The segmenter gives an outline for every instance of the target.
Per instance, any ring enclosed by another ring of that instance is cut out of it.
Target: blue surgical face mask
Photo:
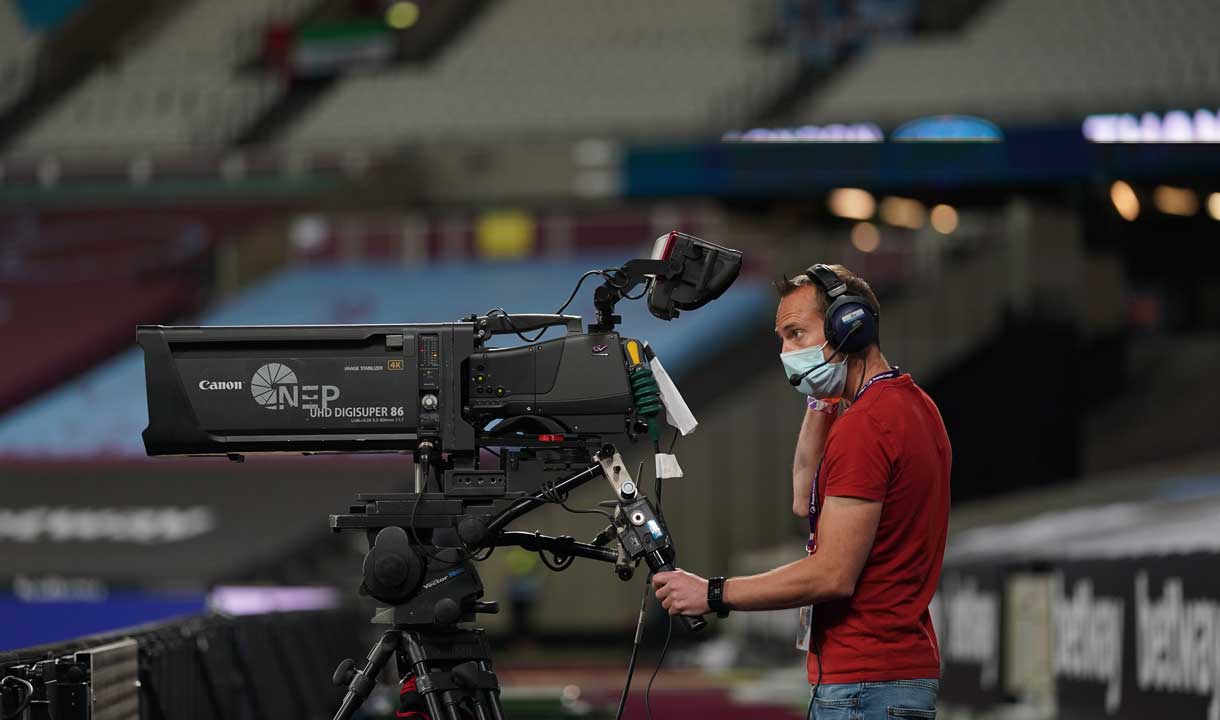
[[[840,397],[844,387],[847,369],[846,358],[837,363],[827,363],[822,352],[827,343],[821,345],[779,354],[788,378],[794,375],[800,376],[812,369],[800,382],[796,389],[803,394],[822,399]]]

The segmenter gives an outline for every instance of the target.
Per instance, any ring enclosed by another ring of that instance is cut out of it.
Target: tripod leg
[[[497,691],[489,690],[482,690],[477,692],[474,700],[477,714],[479,720],[505,720],[502,708],[499,702],[499,695]]]
[[[404,643],[411,669],[420,682],[430,677],[431,673],[426,660],[426,654],[418,638],[414,632],[408,632],[403,635]],[[441,693],[433,691],[424,692],[421,688],[421,693],[427,706],[429,715],[434,720],[445,720],[450,717],[440,698]],[[455,715],[456,719],[460,720],[460,716]],[[425,689],[431,685],[424,685]],[[457,712],[455,707],[453,712]]]
[[[461,693],[451,690],[446,690],[441,692],[448,714],[441,717],[453,720],[464,720],[461,710]]]
[[[441,703],[436,693],[430,693],[424,696],[429,712],[429,717],[444,720],[448,717],[445,707]]]
[[[505,720],[502,708],[500,704],[500,691],[497,680],[493,687],[486,687],[475,692],[474,699],[479,715],[479,720]],[[492,673],[492,667],[489,661],[479,661],[479,668],[487,673]]]
[[[505,720],[503,709],[500,703],[500,690],[497,679],[493,687],[484,690],[480,693],[484,699],[485,706],[490,712],[491,720]],[[494,671],[489,660],[480,661],[480,668],[485,671],[490,673]]]
[[[365,667],[355,674],[339,709],[332,720],[348,720],[366,699],[376,685],[376,679],[387,661],[395,652],[400,643],[400,635],[397,629],[385,632],[378,642],[369,653]]]

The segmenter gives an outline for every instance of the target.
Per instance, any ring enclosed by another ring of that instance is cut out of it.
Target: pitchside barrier
[[[1220,516],[1220,496],[1208,495],[1134,503],[1122,503],[1046,514],[1013,525],[976,528],[956,536],[947,557],[941,587],[933,607],[943,661],[942,701],[945,705],[981,708],[1017,702],[1054,709],[1056,717],[1077,720],[1145,720],[1150,717],[1209,720],[1220,717]]]
[[[274,718],[330,718],[342,697],[342,690],[331,683],[332,672],[342,659],[363,657],[372,638],[366,612],[330,610],[230,617],[217,615],[200,616],[0,654],[0,673],[3,702],[2,718],[15,711],[32,687],[34,707],[14,717],[53,717],[57,720],[135,720],[139,719],[168,720],[270,720]]]

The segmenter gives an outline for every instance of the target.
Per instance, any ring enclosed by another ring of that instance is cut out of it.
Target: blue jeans
[[[934,678],[874,682],[831,684],[821,684],[812,700],[809,720],[931,720],[935,718],[939,681]]]

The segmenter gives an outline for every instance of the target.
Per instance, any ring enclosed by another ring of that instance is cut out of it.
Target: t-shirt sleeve
[[[838,419],[833,428],[834,436],[828,444],[822,470],[825,475],[825,496],[855,497],[879,502],[885,498],[891,470],[891,460],[886,448],[882,430],[865,415],[855,415],[848,413]]]

